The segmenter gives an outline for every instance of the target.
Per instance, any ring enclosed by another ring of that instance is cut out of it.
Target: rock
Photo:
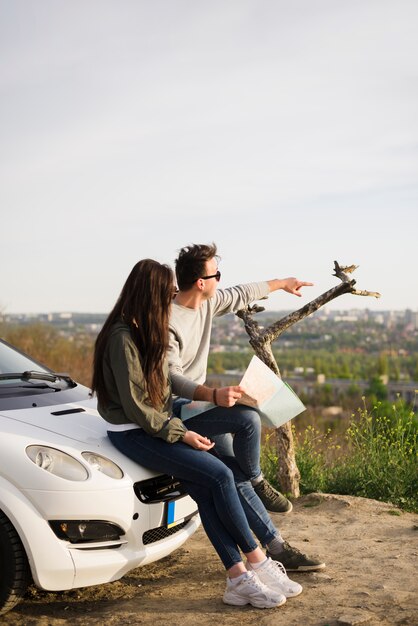
[[[350,613],[339,617],[337,620],[338,625],[343,626],[360,626],[369,622],[372,616],[368,614],[362,613]]]
[[[321,581],[328,581],[332,580],[332,577],[327,574],[321,573],[312,573],[311,575],[313,579]]]

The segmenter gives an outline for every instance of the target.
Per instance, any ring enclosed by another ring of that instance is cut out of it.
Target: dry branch
[[[257,356],[273,371],[280,377],[280,371],[274,357],[271,345],[281,334],[291,326],[313,313],[332,300],[346,293],[350,293],[354,295],[369,296],[379,298],[380,293],[354,289],[356,281],[348,275],[357,270],[357,265],[341,266],[334,260],[334,275],[340,279],[341,283],[322,294],[298,310],[291,313],[264,329],[254,320],[253,315],[265,309],[258,305],[248,306],[236,313],[244,322],[245,329],[250,338],[249,342]],[[279,483],[283,491],[297,497],[299,496],[299,483],[300,475],[296,464],[292,433],[288,422],[277,429],[278,475]]]

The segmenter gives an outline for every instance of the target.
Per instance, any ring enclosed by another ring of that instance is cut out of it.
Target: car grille
[[[178,532],[184,528],[188,522],[190,518],[184,521],[173,527],[169,528],[163,527],[159,527],[146,531],[143,535],[142,540],[144,545],[150,544],[166,538]]]
[[[161,475],[154,478],[138,482],[134,484],[134,490],[137,497],[144,503],[149,504],[159,502],[165,502],[169,500],[175,499],[185,494],[185,492],[179,480],[167,475]]]

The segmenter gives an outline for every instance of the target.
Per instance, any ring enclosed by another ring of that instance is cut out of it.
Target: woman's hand
[[[185,434],[182,439],[183,442],[198,450],[207,451],[214,447],[214,442],[211,442],[208,438],[201,435],[193,431],[187,430]]]
[[[243,396],[244,390],[239,386],[228,386],[230,387],[216,388],[216,405],[224,407],[231,407],[235,405],[238,400]]]

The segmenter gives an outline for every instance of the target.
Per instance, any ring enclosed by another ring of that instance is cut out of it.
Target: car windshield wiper
[[[55,382],[60,379],[65,381],[69,386],[73,387],[77,386],[75,382],[68,374],[62,373],[49,372],[29,371],[17,373],[6,373],[0,374],[0,380],[11,380],[16,379],[27,380],[27,381],[35,379],[50,382]]]

